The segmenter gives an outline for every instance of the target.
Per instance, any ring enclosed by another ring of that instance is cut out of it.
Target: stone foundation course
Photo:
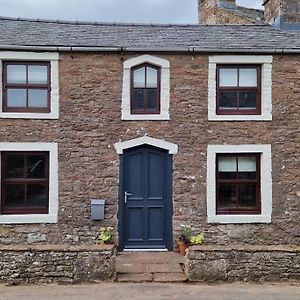
[[[32,246],[28,245],[19,246],[0,246],[0,282],[9,284],[30,283],[64,283],[91,282],[99,280],[104,281],[113,281],[116,277],[115,265],[116,253],[114,246],[108,245],[77,246],[55,245],[36,245]]]
[[[190,247],[187,254],[185,263],[187,276],[190,281],[206,281],[210,282],[217,281],[240,281],[259,282],[268,281],[273,282],[296,281],[300,280],[300,246],[208,246],[204,246],[196,246]]]

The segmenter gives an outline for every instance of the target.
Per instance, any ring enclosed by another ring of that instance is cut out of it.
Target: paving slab
[[[153,280],[153,275],[150,273],[137,273],[139,274],[133,273],[128,273],[126,274],[118,274],[118,282],[137,282],[135,283],[144,282],[149,282]]]
[[[145,264],[145,272],[152,273],[182,273],[182,270],[179,264],[179,263],[167,263],[162,264]]]
[[[154,273],[153,276],[153,281],[156,282],[183,282],[187,280],[186,276],[181,272],[179,273]]]
[[[84,299],[93,300],[151,300],[155,299],[172,300],[273,300],[300,300],[300,284],[293,285],[289,284],[248,284],[242,283],[209,285],[205,284],[165,283],[100,283],[96,284],[69,285],[65,286],[59,285],[40,285],[8,286],[0,285],[0,299],[3,300],[67,300],[86,300]]]

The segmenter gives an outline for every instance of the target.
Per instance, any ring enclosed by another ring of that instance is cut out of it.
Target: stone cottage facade
[[[299,154],[300,136],[299,127],[300,51],[299,32],[279,30],[268,25],[189,26],[171,25],[139,25],[41,21],[1,18],[0,23],[1,94],[0,129],[1,176],[0,245],[29,244],[94,244],[99,227],[112,226],[115,231],[115,241],[120,249],[174,249],[180,224],[190,224],[195,233],[204,232],[206,244],[215,245],[287,245],[300,243],[299,228]],[[91,199],[106,199],[104,221],[91,220]]]

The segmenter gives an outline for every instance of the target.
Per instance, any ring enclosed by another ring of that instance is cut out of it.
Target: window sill
[[[170,118],[169,114],[134,114],[123,114],[122,116],[122,120],[146,120],[144,121],[151,120],[149,121],[153,120],[153,121],[157,120],[166,121],[170,120]]]
[[[269,215],[215,215],[211,216],[208,216],[208,223],[212,223],[229,224],[240,224],[259,223],[271,223],[271,216]]]
[[[0,224],[24,224],[43,223],[57,223],[57,215],[45,214],[32,214],[24,215],[26,214],[18,215],[0,215]]]
[[[217,115],[214,113],[210,113],[209,111],[208,120],[211,121],[272,121],[272,116],[271,114],[259,115]]]
[[[0,118],[9,119],[58,119],[59,117],[58,112],[44,113],[26,113],[8,112],[4,112],[0,113]]]

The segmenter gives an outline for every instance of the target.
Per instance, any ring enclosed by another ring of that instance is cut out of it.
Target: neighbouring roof
[[[63,51],[63,47],[86,48],[91,47],[108,49],[122,47],[129,51],[191,51],[224,52],[229,51],[234,52],[261,51],[270,52],[286,50],[300,52],[300,36],[299,32],[284,32],[267,25],[162,25],[98,23],[18,19],[0,17],[0,49],[9,49],[43,47],[61,47],[59,50]]]
[[[220,1],[219,6],[223,9],[235,14],[239,16],[250,20],[257,24],[263,24],[264,22],[264,11],[262,10],[255,9],[238,6],[234,3],[230,3],[226,1]]]

